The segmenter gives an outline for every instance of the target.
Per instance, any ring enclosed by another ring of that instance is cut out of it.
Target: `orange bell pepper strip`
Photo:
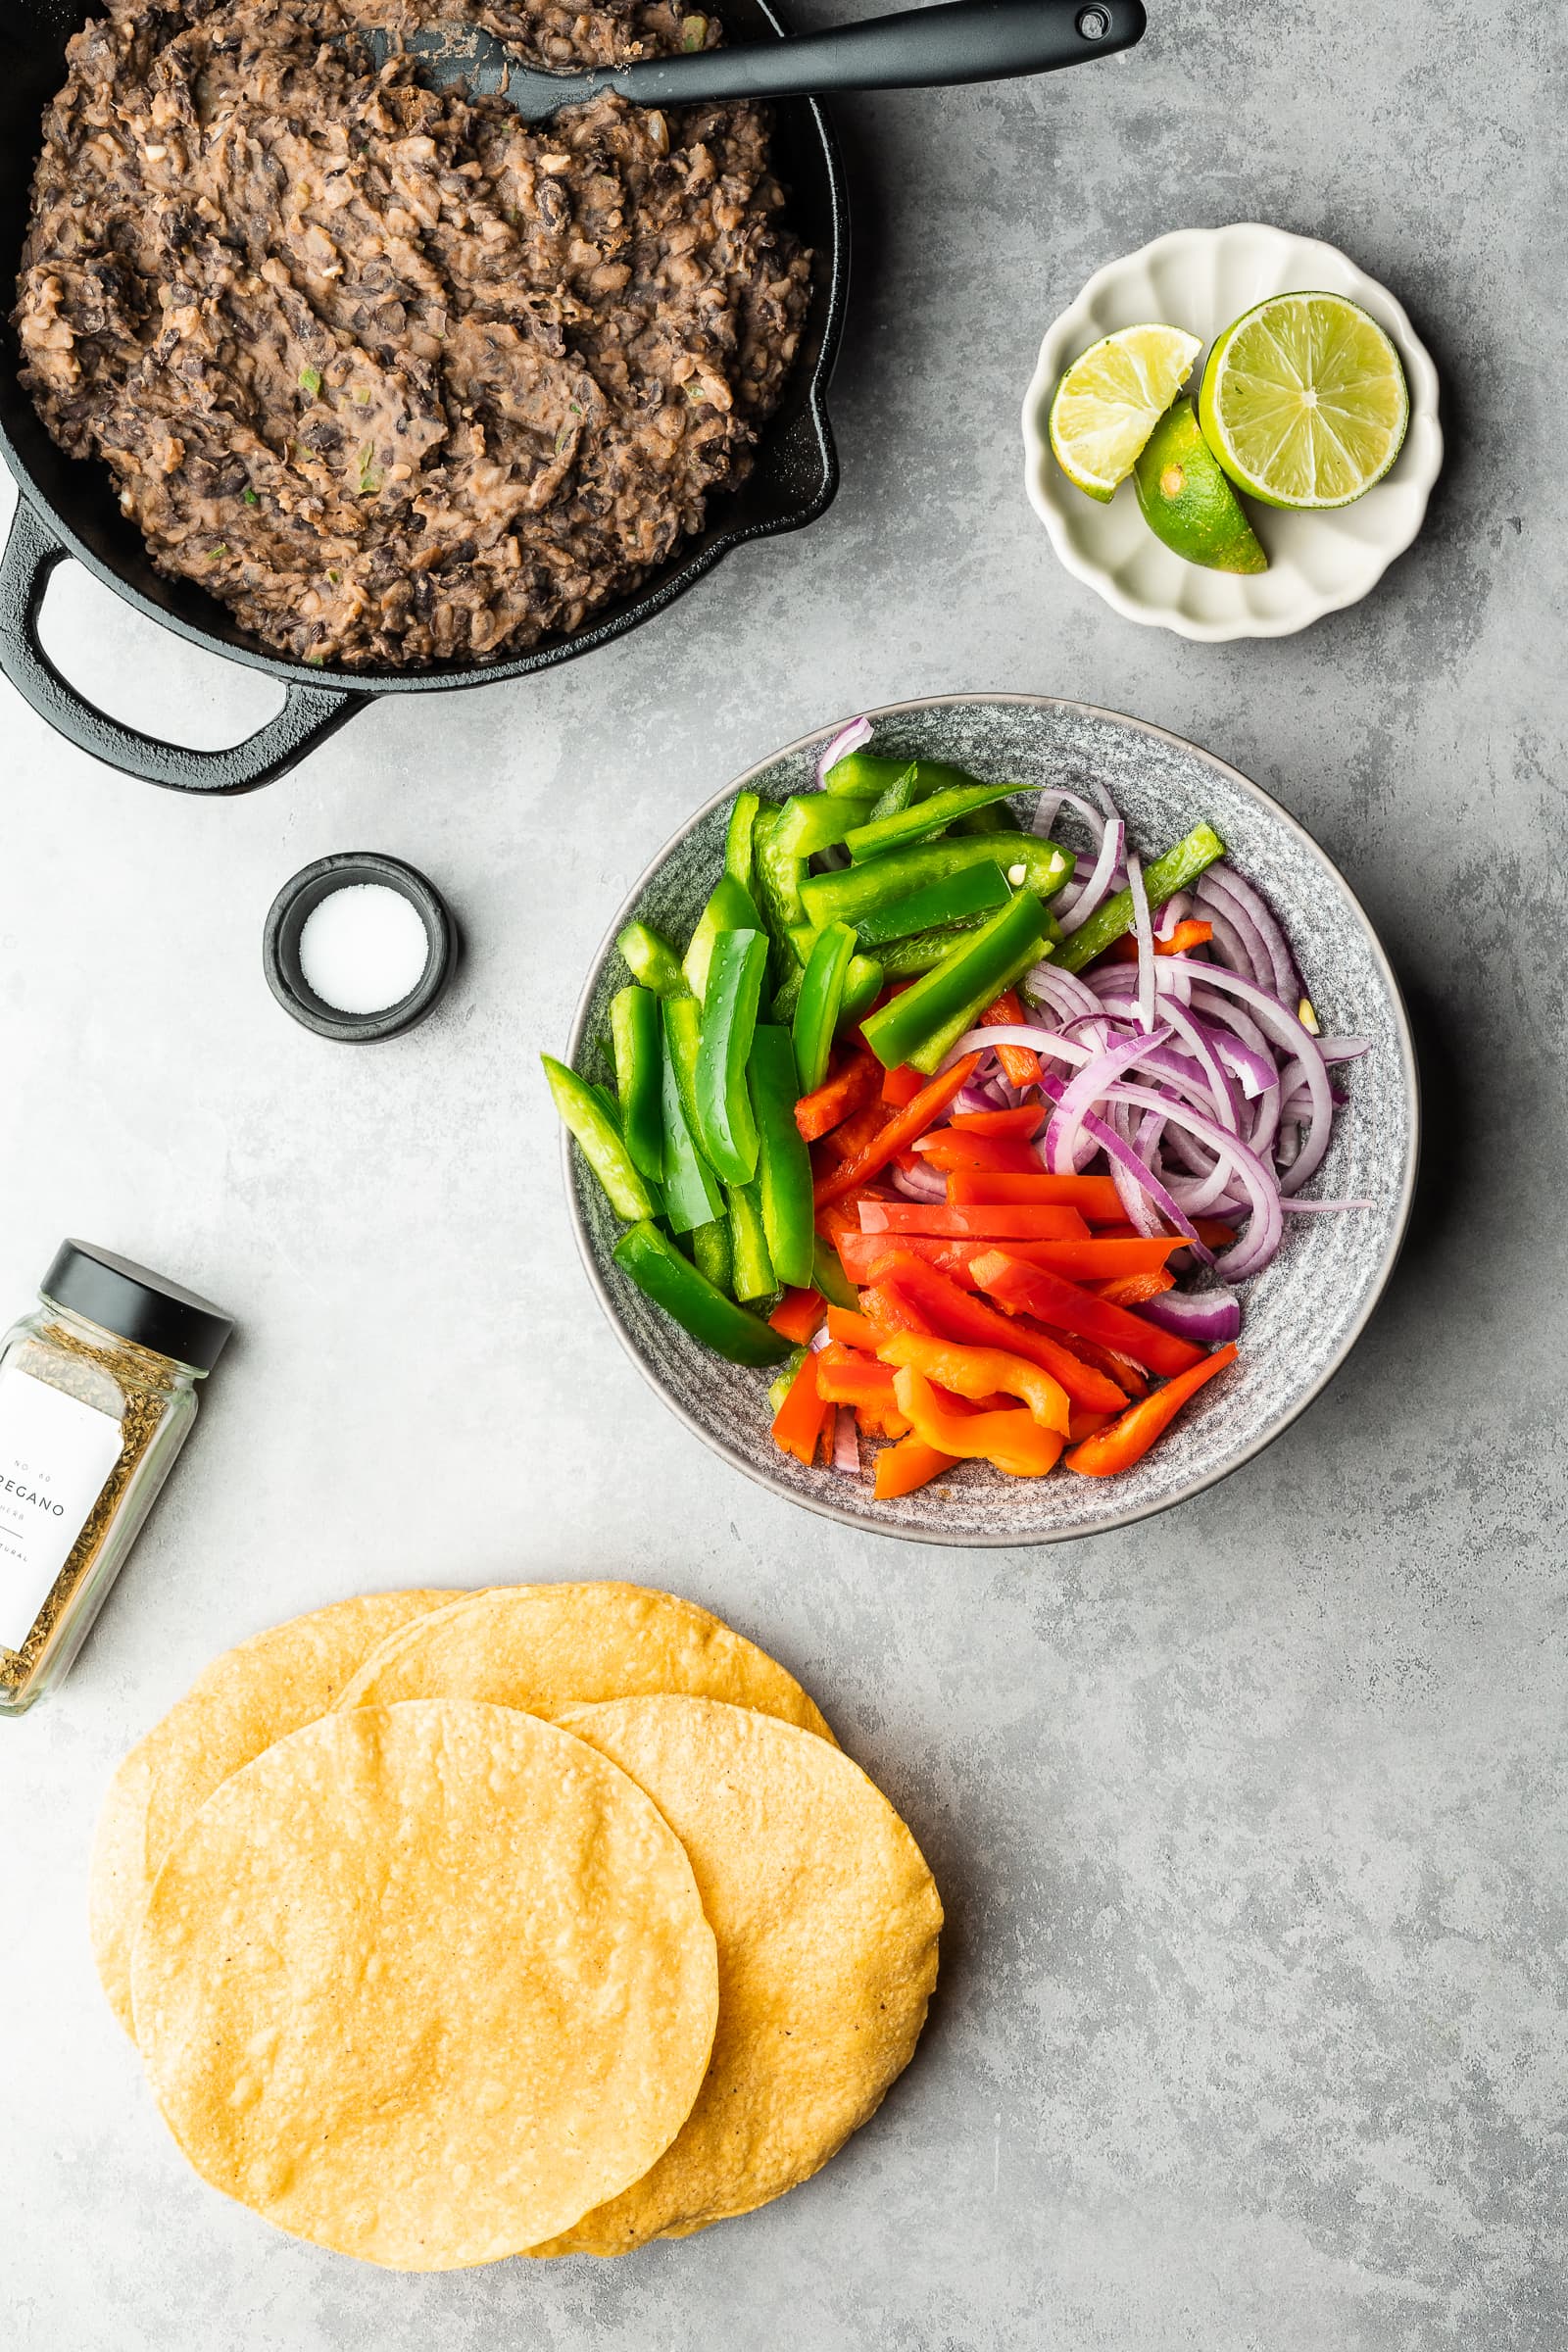
[[[841,1168],[859,1155],[889,1122],[890,1112],[877,1094],[869,1098],[841,1124],[822,1139],[821,1150],[831,1156],[829,1164],[836,1161]]]
[[[1095,1284],[1098,1296],[1111,1303],[1128,1307],[1137,1307],[1174,1288],[1176,1279],[1164,1267],[1141,1271],[1132,1271]]]
[[[864,1403],[853,1408],[862,1436],[866,1438],[900,1440],[909,1434],[909,1426],[890,1396],[888,1404]]]
[[[825,1301],[813,1288],[788,1289],[768,1319],[769,1325],[783,1337],[798,1345],[806,1344],[821,1325]]]
[[[1108,1412],[1092,1412],[1076,1407],[1070,1418],[1068,1435],[1069,1443],[1075,1446],[1094,1436],[1112,1423],[1117,1416]]]
[[[961,1417],[943,1407],[931,1383],[912,1367],[902,1367],[894,1373],[895,1392],[900,1409],[910,1422],[912,1433],[931,1446],[959,1458],[987,1459],[1008,1476],[1039,1477],[1054,1466],[1065,1443],[1060,1433],[1043,1428],[1027,1408],[978,1412]]]
[[[950,1176],[948,1200],[955,1205],[1046,1203],[1074,1205],[1089,1221],[1125,1223],[1125,1213],[1110,1177],[1070,1174],[1056,1175],[1040,1170],[1037,1164],[1031,1171],[956,1171]]]
[[[1012,1046],[999,1046],[996,1050],[999,1063],[1009,1084],[1020,1089],[1037,1085],[1040,1077],[1040,1062],[1038,1054],[1030,1050]],[[1004,992],[981,1015],[976,1027],[1004,1025],[1022,1026],[1025,1020],[1023,1008],[1015,988]]]
[[[818,1181],[815,1195],[818,1208],[861,1187],[888,1165],[897,1152],[909,1147],[948,1106],[978,1065],[979,1054],[965,1055],[950,1069],[932,1080],[904,1109],[895,1112],[874,1138],[835,1174]]]
[[[773,1421],[771,1433],[775,1444],[808,1468],[813,1464],[822,1430],[831,1408],[818,1391],[816,1354],[807,1354]]]
[[[932,1335],[1001,1350],[1039,1365],[1060,1384],[1072,1401],[1090,1409],[1121,1411],[1126,1393],[1103,1371],[1086,1362],[1054,1336],[1018,1318],[1007,1317],[915,1256],[894,1251],[880,1269],[874,1290],[862,1294],[862,1304],[873,1297],[883,1303],[874,1312],[868,1305],[873,1320],[924,1328]]]
[[[1078,1210],[1067,1204],[1007,1204],[959,1207],[910,1200],[862,1200],[858,1213],[862,1233],[923,1233],[951,1239],[993,1240],[1000,1244],[1011,1239],[1040,1240],[1088,1239],[1088,1227]]]
[[[972,1269],[980,1288],[1008,1311],[1025,1313],[1056,1329],[1089,1338],[1157,1374],[1176,1375],[1201,1359],[1202,1351],[1187,1341],[1110,1303],[1046,1268],[1031,1265],[999,1250],[975,1261]]]
[[[828,1402],[856,1407],[865,1404],[880,1410],[896,1406],[892,1370],[877,1358],[835,1342],[817,1352],[817,1385],[819,1395]],[[886,1333],[875,1336],[885,1340]]]
[[[1153,937],[1154,955],[1167,956],[1187,953],[1200,946],[1208,944],[1212,938],[1212,924],[1194,918],[1186,918],[1174,926],[1168,938]],[[1104,958],[1136,963],[1138,952],[1136,937],[1130,933],[1115,941],[1104,953]]]
[[[864,1313],[845,1309],[829,1304],[826,1318],[830,1341],[874,1352],[882,1334]]]
[[[904,1107],[915,1099],[927,1083],[925,1075],[906,1063],[884,1071],[880,1092],[883,1102],[896,1107]]]
[[[908,1429],[906,1422],[906,1435],[897,1444],[882,1450],[876,1457],[874,1472],[874,1494],[877,1499],[892,1499],[915,1491],[956,1465],[956,1457],[930,1446]]]
[[[1228,1343],[1124,1411],[1109,1427],[1074,1446],[1066,1456],[1067,1466],[1085,1476],[1099,1477],[1114,1475],[1133,1466],[1146,1453],[1198,1389],[1239,1357],[1236,1344]]]
[[[1034,1104],[981,1112],[954,1113],[949,1122],[950,1128],[963,1134],[1029,1139],[1045,1122],[1050,1105]]]
[[[913,1149],[926,1163],[939,1170],[1016,1175],[1027,1175],[1040,1172],[1040,1159],[1028,1144],[1017,1138],[956,1134],[950,1129],[939,1129],[917,1141]]]
[[[1135,1236],[1107,1240],[1098,1236],[1034,1242],[1008,1241],[1008,1253],[1080,1281],[1102,1281],[1158,1270],[1184,1245],[1181,1237],[1148,1240]],[[972,1262],[992,1249],[990,1241],[955,1239],[931,1235],[900,1234],[897,1246],[934,1265],[971,1290],[978,1287],[971,1278]],[[837,1245],[846,1275],[857,1285],[871,1280],[873,1267],[886,1252],[888,1237],[857,1231],[844,1234]]]
[[[877,1351],[884,1366],[912,1367],[929,1381],[974,1402],[982,1402],[999,1395],[1020,1398],[1040,1425],[1067,1438],[1071,1411],[1070,1401],[1062,1386],[1041,1368],[1009,1352],[918,1335],[906,1331],[884,1336]]]
[[[795,1115],[800,1134],[808,1145],[835,1129],[873,1095],[881,1067],[869,1053],[858,1050],[844,1065],[813,1092],[797,1101]]]

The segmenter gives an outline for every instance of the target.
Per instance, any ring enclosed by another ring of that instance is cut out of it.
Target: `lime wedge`
[[[1358,498],[1386,474],[1400,450],[1409,417],[1408,392],[1398,355],[1387,334],[1363,310],[1341,295],[1319,292],[1279,294],[1243,315],[1216,341],[1203,373],[1199,411],[1202,432],[1227,472],[1241,488],[1270,506],[1294,510],[1341,508]]]
[[[1160,324],[1142,324],[1116,331],[1092,347],[1068,368],[1054,396],[1049,418],[1050,441],[1056,460],[1075,487],[1105,503],[1129,473],[1154,425],[1184,385],[1201,347],[1200,340],[1178,328]]]
[[[1267,557],[1253,533],[1233,487],[1203,438],[1190,399],[1181,399],[1158,420],[1136,464],[1135,480],[1139,505],[1152,532],[1177,554],[1197,565],[1234,573],[1256,573],[1267,569]]]

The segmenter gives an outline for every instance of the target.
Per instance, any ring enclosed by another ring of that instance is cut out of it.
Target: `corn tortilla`
[[[89,1901],[92,1943],[102,1984],[121,2025],[131,2034],[130,1955],[158,1872],[174,1840],[220,1784],[276,1740],[325,1713],[366,1655],[401,1625],[450,1599],[449,1592],[410,1590],[344,1600],[271,1628],[215,1658],[180,1700],[126,1756],[112,1779],[100,1816],[91,1862]]]
[[[647,1796],[596,1748],[521,1711],[464,1700],[422,1700],[329,1715],[293,1734],[222,1783],[177,1842],[161,1872],[133,1952],[136,2035],[154,2093],[182,2150],[205,2180],[292,2233],[375,2264],[421,2273],[498,2260],[562,2230],[643,2175],[679,2131],[705,2076],[718,2004],[714,1944],[683,1848]]]
[[[832,1733],[809,1697],[780,1665],[706,1610],[677,1596],[624,1583],[594,1582],[501,1587],[458,1598],[393,1633],[365,1662],[336,1702],[340,1709],[423,1696],[462,1696],[510,1705],[552,1720],[577,1705],[665,1692],[718,1699],[779,1718],[832,1741]]]
[[[933,1880],[909,1831],[864,1774],[838,1750],[769,1717],[710,1701],[656,1696],[571,1710],[567,1727],[618,1764],[646,1790],[687,1849],[718,1949],[719,2018],[709,2072],[681,2134],[640,2180],[534,2253],[624,2253],[659,2235],[679,2235],[763,2204],[808,2178],[870,2117],[915,2048],[937,1974],[942,1908]]]

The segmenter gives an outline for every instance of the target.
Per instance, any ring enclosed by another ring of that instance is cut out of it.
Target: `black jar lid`
[[[41,1284],[41,1296],[59,1307],[110,1331],[129,1343],[204,1372],[214,1367],[232,1330],[232,1319],[204,1298],[147,1268],[97,1246],[69,1238],[62,1244]]]

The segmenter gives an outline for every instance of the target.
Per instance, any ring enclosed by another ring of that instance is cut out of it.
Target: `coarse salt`
[[[419,982],[429,958],[429,941],[418,910],[401,892],[382,884],[349,884],[330,893],[312,909],[301,930],[298,953],[303,978],[318,999],[338,1012],[366,1016],[385,1010],[404,1000]]]

